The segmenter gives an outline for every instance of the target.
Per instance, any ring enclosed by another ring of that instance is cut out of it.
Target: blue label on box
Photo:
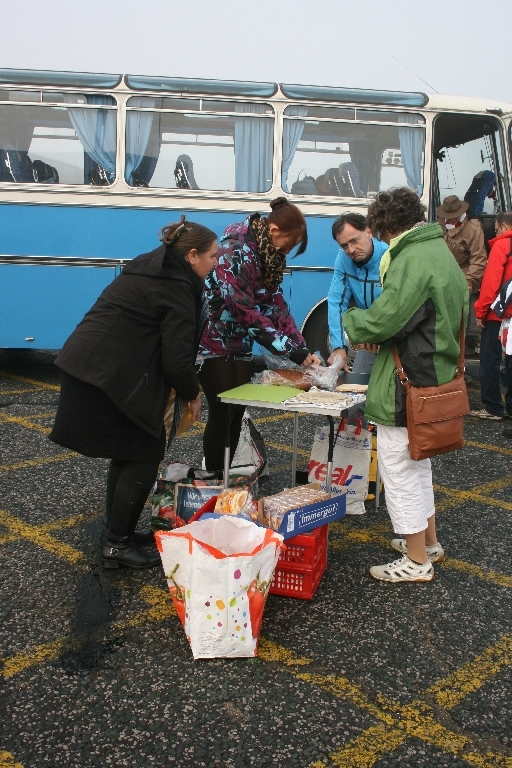
[[[325,500],[291,510],[285,514],[278,532],[286,539],[311,530],[344,517],[346,512],[346,494],[337,497]]]

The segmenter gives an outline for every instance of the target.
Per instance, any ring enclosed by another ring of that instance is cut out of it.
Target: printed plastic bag
[[[263,438],[255,426],[251,418],[248,410],[246,408],[243,418],[239,441],[231,463],[231,468],[236,468],[240,466],[254,465],[259,476],[261,477],[269,474],[268,462]]]
[[[365,514],[364,501],[368,494],[369,472],[371,453],[371,433],[367,430],[362,428],[362,418],[358,417],[356,425],[348,424],[344,419],[340,424],[335,440],[333,455],[333,470],[331,488],[331,494],[335,496],[341,493],[346,489],[346,514]],[[329,427],[318,427],[315,434],[308,469],[308,479],[310,483],[317,482],[321,484],[322,489],[326,490],[327,461],[328,455]]]
[[[257,641],[260,631],[266,599],[275,568],[281,552],[283,537],[272,531],[245,520],[228,516],[222,516],[216,519],[200,520],[176,531],[157,531],[156,539],[171,596],[195,658],[236,657],[251,657],[257,655]]]

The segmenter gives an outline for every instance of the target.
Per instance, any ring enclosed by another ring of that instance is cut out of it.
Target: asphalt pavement
[[[0,768],[88,768],[93,766],[246,768],[274,766],[305,768],[383,768],[387,766],[512,768],[512,441],[501,436],[502,423],[466,419],[466,448],[433,460],[439,537],[448,557],[429,584],[392,585],[372,580],[367,569],[395,558],[384,498],[379,509],[367,501],[367,513],[330,525],[327,569],[313,601],[271,596],[267,602],[258,659],[194,660],[172,604],[161,568],[140,572],[101,570],[98,549],[103,509],[107,461],[85,458],[60,448],[47,439],[58,400],[58,373],[51,353],[1,351],[0,356]],[[267,444],[271,476],[260,481],[260,496],[276,492],[290,485],[292,417],[263,410],[251,413]],[[201,423],[176,441],[167,457],[199,466],[206,409]],[[315,427],[324,419],[301,415],[299,466],[306,467]],[[477,362],[466,368],[472,406],[479,407]]]

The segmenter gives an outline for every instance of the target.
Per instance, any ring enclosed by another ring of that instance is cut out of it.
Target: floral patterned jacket
[[[221,238],[217,268],[208,275],[205,284],[205,289],[210,308],[210,316],[203,333],[199,348],[199,357],[209,355],[221,356],[230,355],[242,356],[251,354],[254,340],[275,355],[292,355],[294,361],[300,363],[308,354],[307,346],[291,315],[280,287],[268,290],[264,285],[256,241],[250,227],[251,220],[259,214],[254,214],[243,221],[229,226]]]

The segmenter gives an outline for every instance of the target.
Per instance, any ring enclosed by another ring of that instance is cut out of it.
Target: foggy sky
[[[482,0],[354,0],[189,0],[185,3],[174,0],[41,0],[0,0],[3,33],[0,51],[0,67],[65,70],[266,81],[429,92],[483,97],[512,103],[512,0],[500,0],[485,4]]]

